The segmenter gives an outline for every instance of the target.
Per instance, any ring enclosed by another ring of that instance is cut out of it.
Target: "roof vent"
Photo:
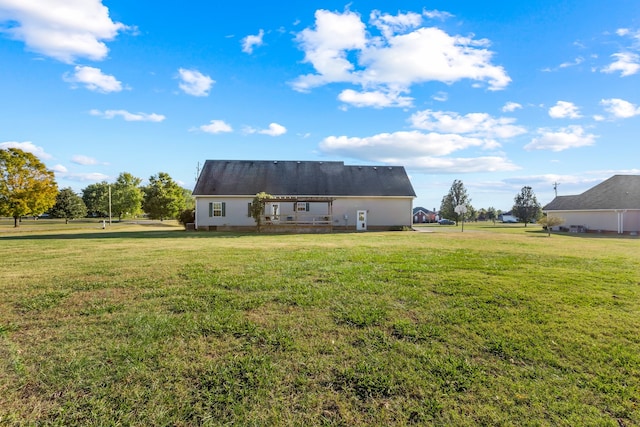
[[[377,170],[377,167],[375,166],[372,168],[375,170]]]
[[[388,167],[389,170],[392,170],[392,167]]]
[[[277,161],[272,162],[275,164],[276,164],[279,162]]]

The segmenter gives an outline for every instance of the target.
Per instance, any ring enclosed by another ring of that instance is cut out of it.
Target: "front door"
[[[359,210],[357,211],[356,222],[356,229],[359,231],[366,231],[367,229],[367,211],[365,210]]]

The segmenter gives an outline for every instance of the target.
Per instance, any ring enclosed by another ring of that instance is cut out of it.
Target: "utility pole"
[[[555,197],[557,197],[558,193],[557,195],[557,188],[560,184],[556,182],[553,183],[553,188],[555,193]]]
[[[109,184],[108,189],[108,194],[109,212],[109,225],[113,224],[112,223],[112,209],[111,211],[112,203],[111,188],[111,184]]]

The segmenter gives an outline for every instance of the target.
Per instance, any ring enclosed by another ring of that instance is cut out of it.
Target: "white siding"
[[[384,198],[362,197],[336,197],[332,206],[333,226],[355,228],[356,224],[356,211],[361,210],[366,210],[368,227],[379,227],[412,226],[412,209],[413,197],[392,197]],[[233,196],[213,197],[197,196],[196,201],[196,227],[223,226],[255,226],[255,220],[248,215],[248,204],[252,202],[252,197]],[[328,215],[328,204],[324,202],[310,202],[308,212],[298,212],[302,215],[319,216]],[[225,217],[209,217],[209,206],[210,202],[225,202]],[[280,202],[280,215],[281,221],[294,214],[294,202]]]
[[[590,231],[599,231],[618,232],[619,215],[621,219],[624,233],[640,231],[640,211],[636,210],[627,210],[626,212],[610,210],[604,211],[548,211],[549,215],[560,217],[564,219],[563,227],[569,227],[573,225],[580,226],[584,226]]]
[[[370,198],[362,197],[360,198],[337,198],[333,203],[333,211],[334,225],[339,226],[356,227],[356,212],[359,210],[367,210],[367,227],[405,226],[410,227],[412,224],[412,198]],[[347,216],[346,220],[343,218]]]

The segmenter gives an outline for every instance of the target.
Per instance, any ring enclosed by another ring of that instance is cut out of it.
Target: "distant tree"
[[[56,197],[56,204],[49,210],[50,216],[57,218],[64,218],[67,225],[70,220],[83,217],[88,213],[84,202],[81,197],[74,192],[70,187],[61,190]]]
[[[251,215],[256,222],[257,228],[258,233],[261,227],[262,218],[264,214],[265,206],[265,201],[273,197],[273,196],[265,192],[261,192],[256,194],[252,202],[251,207]]]
[[[465,218],[470,221],[477,221],[478,219],[478,212],[471,204],[467,204],[467,211],[465,215]]]
[[[161,172],[150,177],[148,186],[144,187],[143,208],[150,218],[163,220],[170,218],[177,218],[180,212],[186,208],[186,201],[184,189],[173,180],[168,173]]]
[[[100,217],[104,217],[108,216],[109,210],[109,184],[105,181],[99,183],[91,184],[82,190],[82,199],[87,209],[88,214]]]
[[[455,211],[456,206],[461,205],[470,206],[471,199],[469,197],[462,181],[455,179],[447,195],[443,197],[441,204],[440,211],[441,218],[456,218],[456,224],[460,218],[461,219]]]
[[[552,227],[560,225],[564,223],[564,219],[560,217],[548,215],[544,215],[544,216],[540,218],[537,222],[539,224],[545,229],[547,230],[549,236],[551,235],[551,231]]]
[[[530,186],[526,186],[522,188],[520,193],[514,198],[513,215],[517,217],[520,221],[525,223],[525,228],[529,222],[533,220],[537,220],[541,214],[541,207],[536,198]]]
[[[140,187],[142,180],[127,172],[123,172],[118,177],[112,186],[111,195],[111,207],[112,213],[117,214],[119,221],[125,216],[135,216],[139,214],[142,209],[143,193]]]
[[[492,221],[494,224],[495,225],[497,217],[498,216],[495,208],[493,207],[489,207],[486,212],[487,218],[487,219]]]
[[[184,188],[182,188],[184,198],[185,202],[185,209],[190,209],[194,210],[195,208],[195,200],[193,196],[192,195],[192,191],[188,189]]]
[[[16,148],[0,149],[0,215],[14,217],[14,227],[18,227],[20,217],[28,215],[41,215],[55,204],[56,196],[58,191],[53,172],[46,169],[46,167],[35,155]]]

